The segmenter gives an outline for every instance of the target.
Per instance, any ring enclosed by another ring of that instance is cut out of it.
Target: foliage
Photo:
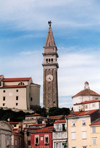
[[[15,122],[21,121],[25,119],[25,115],[29,115],[31,113],[26,113],[22,111],[16,112],[12,111],[11,109],[5,110],[4,111],[2,107],[0,110],[0,120],[5,120],[6,122],[9,117],[10,119],[10,121]],[[41,106],[36,106],[34,110],[36,114],[37,113],[40,114],[42,116],[46,117],[47,115],[51,116],[58,115],[68,115],[70,112],[69,108],[60,108],[54,107],[50,108],[48,113],[47,113],[45,108],[41,108]]]
[[[10,109],[4,110],[1,108],[0,111],[0,120],[5,120],[6,122],[9,117],[10,119],[10,121],[17,122],[17,121],[21,121],[26,117],[24,116],[30,113],[24,113],[23,111],[15,112]]]
[[[68,108],[61,108],[53,107],[49,109],[49,114],[48,112],[49,116],[60,115],[66,115],[70,114],[70,109]]]

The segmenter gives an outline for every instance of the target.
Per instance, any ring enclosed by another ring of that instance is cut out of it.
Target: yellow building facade
[[[100,110],[91,110],[91,111],[75,112],[74,112],[68,116],[67,115],[68,129],[68,148],[90,148],[91,146],[91,135],[90,137],[91,129],[90,124],[94,121],[96,116],[95,116],[96,114],[99,118],[99,113],[98,111]]]
[[[90,130],[91,144],[91,148],[100,148],[100,119],[97,120],[90,125]]]

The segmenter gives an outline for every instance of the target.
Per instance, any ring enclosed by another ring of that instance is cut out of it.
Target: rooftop
[[[72,97],[73,98],[79,96],[100,96],[100,94],[97,93],[92,90],[88,89],[85,89],[81,91]]]
[[[94,110],[90,110],[86,111],[74,112],[70,114],[67,116],[65,117],[74,117],[79,116],[90,115],[98,110],[98,109]]]
[[[98,119],[94,122],[90,125],[100,125],[100,118]]]
[[[36,113],[35,114],[27,115],[24,117],[29,117],[36,116],[40,116],[40,114]]]
[[[34,133],[37,132],[35,133],[46,132],[52,132],[53,130],[53,126],[48,126],[50,127],[45,127],[41,129],[34,131]]]
[[[9,82],[22,81],[28,81],[32,78],[30,77],[25,77],[23,78],[5,78],[1,81],[5,82]]]
[[[79,103],[73,104],[75,105],[88,104],[89,103],[100,102],[100,100],[89,100],[91,101],[86,101]]]
[[[58,120],[54,122],[55,124],[58,123],[66,123],[66,120]]]

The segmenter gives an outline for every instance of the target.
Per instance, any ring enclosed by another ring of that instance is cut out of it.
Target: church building
[[[31,77],[21,78],[4,78],[4,76],[2,75],[0,75],[0,107],[15,108],[15,109],[30,110],[33,105],[40,105],[40,85],[33,83],[32,79]]]
[[[45,46],[42,48],[44,48],[43,59],[43,64],[42,62],[43,70],[43,107],[47,109],[47,110],[52,107],[58,107],[58,70],[59,66],[57,61],[58,55],[57,50],[58,50],[54,40],[53,34],[51,26],[51,22],[52,21],[48,22],[49,26],[48,34],[47,35]]]

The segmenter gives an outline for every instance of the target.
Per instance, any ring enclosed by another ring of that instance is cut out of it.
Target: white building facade
[[[32,107],[30,106],[36,105],[40,105],[40,85],[36,84],[34,84],[31,77],[23,78],[4,78],[4,76],[2,75],[0,75],[0,107],[15,108],[24,110],[28,110]]]
[[[58,120],[54,122],[54,126],[53,137],[53,148],[63,148],[64,147],[64,143],[67,143],[67,124],[66,120]]]
[[[99,94],[95,92],[89,88],[89,83],[87,82],[85,82],[84,90],[81,91],[72,97],[73,101],[73,111],[76,111],[74,112],[79,111],[84,111],[91,110],[100,109],[100,94]]]

